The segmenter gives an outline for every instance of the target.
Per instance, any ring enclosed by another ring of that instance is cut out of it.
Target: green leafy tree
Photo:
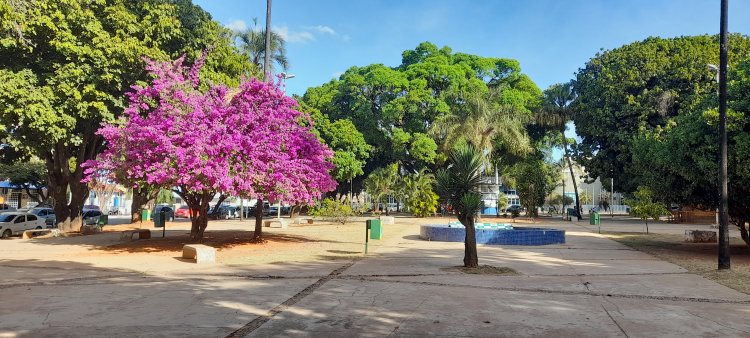
[[[534,217],[538,217],[538,208],[544,204],[545,198],[554,188],[555,176],[554,167],[542,160],[536,160],[532,159],[516,164],[512,170],[512,174],[516,183],[516,187],[521,203],[526,209],[527,215]]]
[[[464,243],[465,251],[463,262],[465,267],[479,267],[476,239],[475,218],[482,206],[481,196],[479,189],[482,183],[482,175],[484,164],[484,157],[481,150],[470,144],[465,143],[453,149],[449,155],[447,168],[439,170],[436,174],[437,185],[436,189],[440,197],[451,204],[456,212],[459,220],[464,226],[466,230],[466,234]]]
[[[47,190],[48,182],[47,168],[44,162],[37,160],[20,161],[10,164],[0,164],[0,180],[7,180],[11,184],[20,187],[39,204],[46,204],[49,198],[49,194]]]
[[[85,174],[80,164],[95,158],[105,145],[96,132],[102,122],[111,122],[123,111],[125,96],[131,85],[147,80],[143,57],[162,60],[186,54],[195,59],[204,49],[212,49],[201,76],[212,81],[236,85],[240,74],[249,74],[252,68],[231,45],[228,31],[212,20],[210,15],[188,1],[182,0],[169,2],[157,0],[128,1],[32,0],[0,2],[0,121],[4,131],[1,142],[27,158],[33,156],[43,160],[47,168],[50,195],[54,198],[58,227],[65,231],[75,230],[81,223],[81,211],[89,192],[87,185],[81,182]]]
[[[585,192],[581,192],[579,195],[580,204],[589,204],[592,202],[592,198],[588,193],[584,191]]]
[[[669,212],[662,203],[656,202],[653,200],[652,193],[648,188],[642,187],[638,187],[633,199],[625,199],[625,203],[631,207],[631,214],[644,220],[647,234],[649,232],[648,225],[648,218],[658,221],[660,217],[669,213]]]
[[[707,64],[718,64],[719,54],[718,36],[688,36],[668,39],[653,37],[594,55],[576,75],[574,90],[578,95],[571,107],[575,112],[572,117],[582,142],[576,146],[576,161],[585,167],[591,177],[614,177],[615,190],[633,193],[639,185],[643,167],[633,167],[633,162],[645,155],[634,153],[633,139],[643,131],[656,133],[673,123],[675,118],[693,111],[703,102],[705,97],[715,95],[717,88],[713,73],[708,69]],[[750,52],[750,38],[737,34],[729,37],[729,57],[731,69]]]
[[[371,173],[364,182],[364,185],[367,192],[373,199],[375,205],[373,210],[380,211],[380,203],[382,203],[384,199],[390,195],[394,195],[399,185],[399,180],[398,167],[396,163],[388,165],[387,167],[378,168]],[[386,204],[385,211],[386,215],[389,215],[389,209]]]
[[[160,189],[157,195],[156,199],[156,203],[159,204],[173,204],[174,202],[173,190],[164,189]]]

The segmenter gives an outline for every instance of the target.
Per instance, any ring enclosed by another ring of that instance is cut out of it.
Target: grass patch
[[[656,234],[603,232],[602,234],[616,241],[632,248],[652,255],[658,258],[680,266],[692,273],[699,275],[746,294],[750,294],[750,251],[742,240],[734,238],[730,240],[732,270],[717,271],[718,249],[717,243],[684,243],[684,236],[672,234]]]
[[[454,271],[461,272],[467,274],[492,275],[519,275],[519,273],[514,270],[510,268],[504,267],[496,267],[488,265],[481,265],[475,268],[459,266],[441,269],[447,271]]]

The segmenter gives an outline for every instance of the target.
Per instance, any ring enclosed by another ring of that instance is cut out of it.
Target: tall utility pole
[[[264,77],[264,81],[271,81],[271,65],[270,67],[271,58],[270,60],[271,54],[271,16],[272,0],[267,0],[266,26],[265,35],[264,63],[264,69],[263,67]]]
[[[719,190],[720,194],[719,233],[719,240],[718,269],[731,269],[729,240],[728,217],[728,194],[727,171],[727,136],[726,127],[727,93],[728,45],[727,25],[728,17],[728,0],[721,0],[720,29],[720,52],[719,75],[719,115],[720,119],[719,124],[720,142],[720,159]]]

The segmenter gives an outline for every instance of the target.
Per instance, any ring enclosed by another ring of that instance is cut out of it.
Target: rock
[[[698,243],[717,243],[717,233],[714,231],[689,230],[685,230],[685,242]]]
[[[183,246],[182,258],[189,259],[194,259],[198,263],[215,263],[216,259],[216,252],[215,248],[206,245],[198,244],[188,244]]]

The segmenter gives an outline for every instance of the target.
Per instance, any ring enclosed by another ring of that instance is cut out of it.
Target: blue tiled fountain
[[[510,224],[494,223],[475,223],[477,244],[521,245],[535,246],[539,245],[558,244],[565,243],[565,231],[555,229],[539,228],[514,227]],[[434,241],[463,242],[465,238],[465,227],[459,222],[451,222],[448,224],[422,225],[420,229],[420,238],[426,240]]]

